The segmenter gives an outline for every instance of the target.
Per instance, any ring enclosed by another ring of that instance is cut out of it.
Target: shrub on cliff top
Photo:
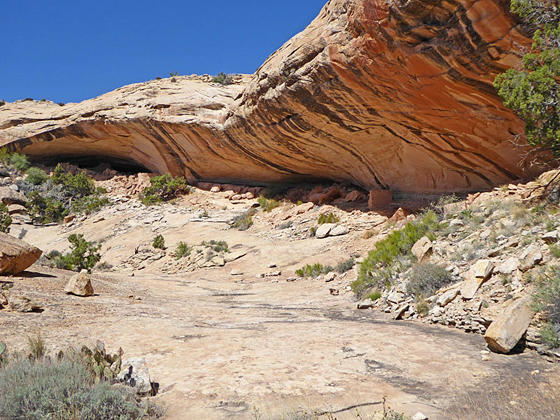
[[[560,157],[560,11],[557,1],[519,0],[511,0],[511,10],[519,16],[534,29],[532,51],[524,56],[522,70],[510,69],[496,78],[494,84],[505,105],[516,113],[520,118],[524,120],[528,143],[534,146],[540,146],[552,151],[556,157]]]

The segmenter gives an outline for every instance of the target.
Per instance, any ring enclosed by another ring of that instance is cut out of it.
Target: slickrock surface
[[[511,144],[517,135],[523,140],[523,123],[503,107],[492,86],[495,75],[519,61],[521,47],[528,45],[502,0],[459,0],[442,2],[433,0],[388,1],[366,0],[331,0],[307,29],[290,40],[266,61],[253,76],[238,76],[235,84],[224,86],[211,83],[209,77],[179,77],[130,85],[82,103],[61,106],[48,102],[18,102],[0,106],[0,144],[10,144],[33,156],[56,155],[95,155],[131,159],[152,170],[186,175],[189,181],[201,180],[256,183],[314,178],[327,178],[352,182],[370,189],[383,188],[409,192],[474,191],[534,174],[534,169],[521,169],[519,162],[523,151]]]

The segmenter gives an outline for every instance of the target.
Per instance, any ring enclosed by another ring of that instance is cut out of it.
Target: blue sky
[[[2,48],[0,54],[0,98],[9,101],[31,97],[35,99],[45,98],[57,102],[74,102],[97,96],[126,84],[153,79],[157,76],[168,77],[170,72],[182,74],[253,73],[266,58],[292,36],[306,27],[322,8],[327,0],[283,0],[279,1],[233,0],[196,1],[186,0],[157,1],[135,0],[47,0],[4,0],[0,12],[0,27],[2,31]]]

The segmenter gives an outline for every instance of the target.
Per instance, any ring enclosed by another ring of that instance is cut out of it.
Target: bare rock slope
[[[251,76],[238,76],[235,84],[220,86],[203,77],[179,77],[130,85],[82,103],[61,106],[48,102],[21,101],[0,106],[0,143],[37,157],[91,155],[132,160],[152,170],[185,175],[191,181],[202,180],[257,183],[316,178],[327,178],[352,182],[370,189],[384,188],[411,192],[467,191],[480,189],[536,174],[518,165],[524,148],[512,146],[512,138],[523,138],[523,123],[503,107],[492,86],[495,75],[520,61],[520,49],[528,43],[502,0],[390,0],[330,0],[309,27],[282,46]]]

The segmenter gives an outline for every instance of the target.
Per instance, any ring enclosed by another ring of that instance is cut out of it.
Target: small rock
[[[412,248],[411,251],[418,261],[421,262],[429,257],[433,250],[433,246],[432,242],[428,237],[424,236],[415,243]]]
[[[64,217],[64,222],[65,224],[69,223],[75,219],[75,215],[71,214]]]
[[[532,268],[543,261],[543,254],[539,248],[533,245],[528,248],[522,253],[520,257],[522,260],[518,268],[522,271],[526,271]]]
[[[269,265],[268,263],[268,268],[276,268],[277,266],[277,264],[275,263],[270,263]]]
[[[217,193],[221,191],[221,188],[218,186],[213,186],[210,191],[210,192],[215,193]]]
[[[520,264],[520,260],[514,257],[510,257],[496,268],[496,271],[499,273],[506,274],[510,274],[517,270]]]
[[[459,227],[464,226],[464,222],[462,220],[458,219],[453,219],[449,222],[449,226],[452,227]]]
[[[478,260],[471,269],[472,272],[475,277],[480,278],[485,280],[489,277],[492,272],[494,265],[491,261],[483,259],[482,260]]]
[[[544,242],[549,243],[553,243],[558,241],[558,232],[556,229],[555,231],[551,231],[544,234],[541,238]]]
[[[315,236],[320,239],[325,238],[329,235],[331,230],[336,227],[336,225],[331,223],[326,223],[321,225],[316,229]]]
[[[330,230],[329,235],[330,236],[341,236],[345,235],[349,233],[349,229],[345,226],[341,225],[338,225],[336,226]]]
[[[360,302],[358,302],[357,307],[357,309],[361,310],[365,309],[369,309],[373,307],[374,306],[374,302],[369,298],[366,299]]]
[[[423,414],[424,413],[418,412],[412,417],[412,420],[428,420],[428,417]]]
[[[266,273],[265,272],[264,277],[278,277],[282,275],[281,271],[275,271],[273,272]]]
[[[245,274],[242,271],[238,270],[232,270],[230,273],[231,276],[239,276]]]
[[[456,296],[460,294],[460,290],[459,288],[455,288],[455,289],[448,290],[448,291],[439,296],[436,302],[438,306],[444,307],[455,299]]]
[[[336,279],[337,275],[335,272],[331,272],[325,275],[325,282],[330,282]]]
[[[409,308],[409,304],[405,303],[395,309],[395,311],[393,311],[393,316],[392,316],[394,320],[398,320],[401,319],[404,314]]]
[[[340,295],[340,291],[339,290],[334,288],[330,288],[329,291],[331,295],[336,296]]]
[[[135,389],[136,393],[143,396],[152,394],[152,385],[147,364],[143,358],[133,358],[122,363],[122,367],[117,379],[121,382]]]
[[[404,294],[400,292],[396,291],[392,291],[387,297],[387,301],[393,303],[398,304],[404,301]]]
[[[75,275],[69,280],[64,289],[65,293],[83,297],[93,296],[94,292],[91,282],[91,278],[89,274],[81,272]]]
[[[42,307],[34,302],[30,299],[25,296],[19,295],[14,295],[10,294],[8,297],[8,308],[13,311],[25,313],[38,312],[42,312]]]

